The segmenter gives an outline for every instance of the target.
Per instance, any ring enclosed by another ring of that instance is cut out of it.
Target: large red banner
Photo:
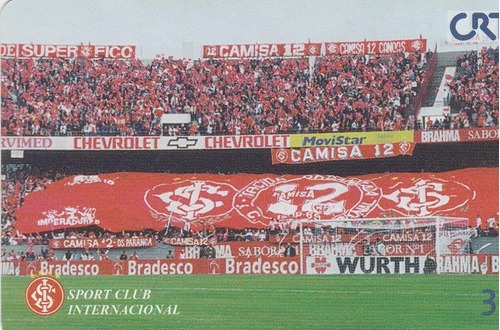
[[[427,48],[427,39],[412,39],[408,40],[373,41],[349,42],[325,42],[325,54],[328,55],[332,54],[337,55],[364,54],[391,54],[405,52],[425,52]]]
[[[102,249],[127,248],[150,247],[154,247],[156,243],[155,239],[151,237],[138,237],[136,238],[91,238],[55,239],[49,240],[49,247],[53,249]]]
[[[309,56],[317,56],[321,55],[321,43],[302,43],[282,44],[284,43],[276,44],[273,43],[269,44],[243,44],[221,45],[203,45],[203,58],[242,58],[265,57],[286,57]]]
[[[383,158],[400,156],[405,155],[412,155],[415,144],[408,142],[401,142],[399,143],[390,143],[371,145],[354,145],[335,147],[318,147],[291,149],[272,149],[272,164],[300,164],[327,161],[348,160]]]
[[[42,232],[95,225],[112,232],[149,229],[162,230],[169,224],[182,227],[188,224],[197,230],[211,224],[219,228],[268,228],[272,219],[279,221],[301,221],[355,218],[446,216],[468,217],[473,225],[478,213],[483,219],[498,214],[498,168],[474,168],[441,173],[394,173],[366,175],[357,177],[340,177],[333,175],[307,175],[301,176],[264,174],[260,175],[241,174],[231,175],[135,173],[126,172],[87,176],[83,175],[73,176],[50,184],[45,190],[29,193],[22,207],[16,212],[16,229],[23,233]]]
[[[130,59],[135,58],[136,52],[136,46],[130,45],[74,45],[32,44],[0,44],[0,56],[4,58],[73,58],[77,57],[96,58],[121,58]]]
[[[440,130],[419,131],[415,131],[415,142],[420,143],[432,143],[455,142],[465,142],[488,141],[499,141],[499,132],[498,128],[490,127],[492,128],[480,128],[462,129]]]

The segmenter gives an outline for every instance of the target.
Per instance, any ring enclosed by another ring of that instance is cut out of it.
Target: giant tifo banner
[[[391,54],[405,52],[425,52],[427,48],[427,39],[412,39],[408,40],[373,41],[347,42],[325,42],[325,54],[329,55],[372,54]]]
[[[49,240],[49,248],[54,249],[100,249],[129,248],[152,247],[156,245],[155,239],[151,237],[139,237],[135,238],[79,238],[53,239]]]
[[[93,58],[121,58],[130,59],[135,58],[136,52],[136,46],[130,45],[74,45],[32,44],[0,44],[0,57],[5,58],[74,58],[78,57]]]
[[[400,142],[398,143],[390,143],[371,145],[355,145],[335,147],[317,147],[293,149],[272,149],[272,164],[300,164],[327,161],[368,159],[393,157],[406,155],[409,156],[413,154],[415,144],[408,142]]]
[[[415,131],[415,143],[433,143],[456,142],[466,142],[489,141],[499,141],[499,132],[498,128],[491,127],[493,128],[482,128],[462,129],[440,130]]]
[[[309,56],[321,56],[321,43],[282,43],[278,44],[274,43],[268,44],[243,44],[221,45],[203,45],[203,58],[243,58],[266,57],[286,57]]]
[[[204,225],[212,224],[216,227],[240,229],[247,228],[269,228],[272,219],[282,222],[296,220],[300,221],[360,218],[431,216],[452,216],[469,218],[473,227],[477,215],[486,218],[498,212],[498,168],[474,168],[441,173],[398,173],[376,174],[353,177],[341,177],[333,175],[307,175],[301,176],[264,174],[260,175],[242,174],[230,175],[137,173],[125,172],[96,175],[77,175],[52,183],[45,190],[29,193],[23,205],[15,214],[16,218],[15,228],[22,233],[44,232],[61,229],[83,227],[94,225],[112,232],[149,229],[162,230],[169,224],[181,227],[189,224],[193,230],[202,229]]]

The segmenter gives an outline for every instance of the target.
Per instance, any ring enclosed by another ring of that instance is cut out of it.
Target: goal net
[[[378,274],[393,273],[397,274],[412,273],[438,273],[447,272],[444,268],[444,260],[448,257],[452,256],[456,257],[472,253],[470,240],[474,235],[474,228],[468,227],[468,219],[464,218],[438,217],[421,217],[419,218],[382,218],[300,222],[299,231],[300,236],[299,245],[299,252],[303,274]]]

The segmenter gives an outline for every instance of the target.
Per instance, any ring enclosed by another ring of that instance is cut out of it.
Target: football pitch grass
[[[60,281],[66,293],[66,299],[62,308],[55,315],[43,317],[35,315],[27,307],[24,300],[24,292],[30,277],[2,277],[2,329],[117,329],[204,328],[252,329],[299,328],[309,329],[324,328],[421,329],[425,328],[486,329],[498,329],[498,276],[464,275],[384,275],[329,276],[215,275],[138,276],[61,277]],[[111,305],[158,304],[166,306],[177,305],[177,315],[68,315],[71,305],[89,305]],[[69,300],[69,290],[110,289],[114,292],[119,289],[151,289],[151,297],[147,300],[117,300],[110,296],[108,300]],[[490,310],[490,306],[482,301],[490,297],[483,289],[492,289],[495,293],[495,312],[491,315],[483,317],[482,312]]]

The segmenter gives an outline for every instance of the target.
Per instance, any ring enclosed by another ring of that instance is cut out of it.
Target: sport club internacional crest
[[[210,181],[194,180],[185,180],[185,181],[169,184],[159,184],[146,191],[143,199],[154,217],[159,220],[174,220],[193,223],[199,223],[209,219],[214,222],[220,221],[224,220],[224,215],[228,214],[232,209],[231,200],[237,189],[228,184]]]
[[[30,282],[25,292],[25,301],[29,309],[34,313],[41,316],[48,316],[54,314],[62,307],[64,300],[64,289],[57,279],[47,276],[42,276],[36,278]]]
[[[475,191],[466,185],[457,181],[452,180],[448,180],[432,177],[425,179],[416,177],[411,179],[411,182],[398,182],[394,185],[384,190],[384,195],[379,205],[382,210],[389,212],[405,216],[430,216],[443,214],[450,215],[454,215],[464,210],[470,202],[475,199]],[[399,180],[396,176],[394,180]]]
[[[333,265],[329,262],[327,262],[327,258],[325,257],[319,257],[315,258],[314,262],[311,263],[311,267],[316,270],[317,273],[319,274],[326,273],[324,272],[328,269]]]
[[[354,218],[365,217],[376,207],[382,195],[381,189],[368,180],[363,180],[355,178],[344,178],[331,175],[327,176],[321,175],[308,175],[299,178],[287,179],[283,177],[274,178],[265,178],[254,181],[236,194],[233,203],[237,211],[252,223],[266,224],[272,219],[284,221],[295,220],[329,220],[339,218]],[[265,223],[261,221],[265,219]]]

